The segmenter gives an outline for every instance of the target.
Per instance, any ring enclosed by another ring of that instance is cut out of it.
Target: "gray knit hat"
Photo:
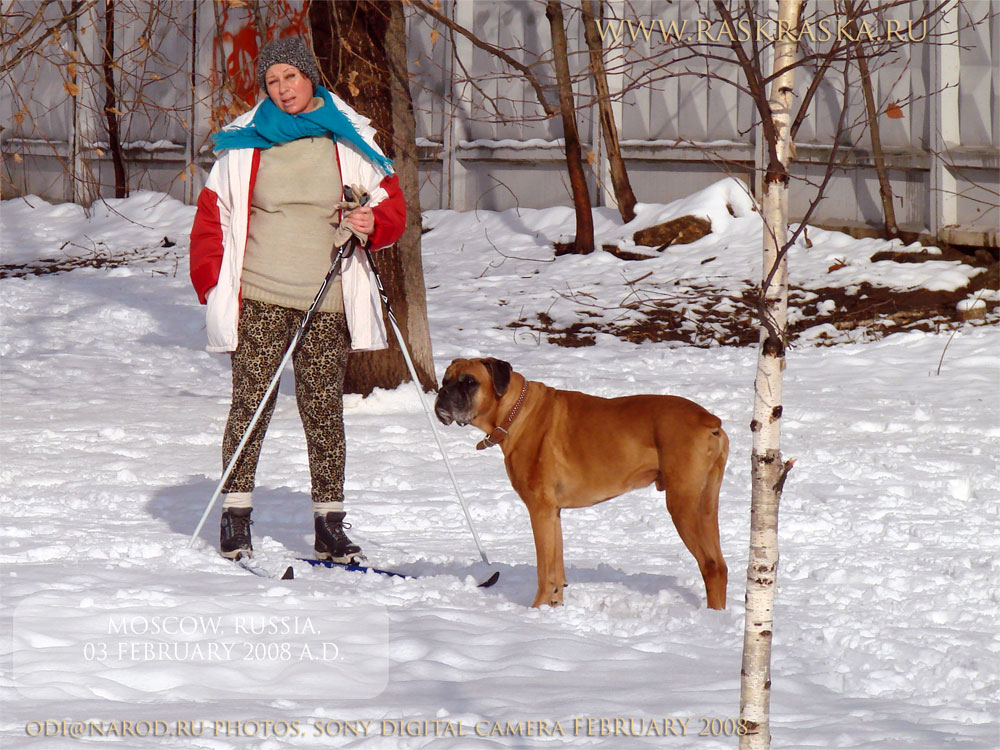
[[[320,77],[314,54],[302,37],[285,37],[266,44],[261,50],[258,58],[257,71],[258,82],[261,89],[266,89],[265,74],[270,67],[276,64],[288,64],[297,68],[313,83],[314,88],[320,84]]]

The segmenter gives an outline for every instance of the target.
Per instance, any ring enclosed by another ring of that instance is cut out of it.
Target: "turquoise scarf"
[[[270,98],[266,98],[259,107],[251,122],[247,126],[225,129],[213,135],[215,151],[243,148],[265,148],[306,137],[322,136],[328,133],[355,146],[387,175],[394,173],[392,161],[378,152],[369,145],[335,104],[329,91],[318,85],[315,94],[324,100],[324,105],[314,111],[291,115],[280,110]]]

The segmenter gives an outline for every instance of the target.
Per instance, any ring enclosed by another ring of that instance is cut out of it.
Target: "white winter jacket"
[[[259,163],[259,152],[255,148],[225,150],[214,165],[198,201],[198,207],[191,235],[191,277],[200,299],[207,304],[206,319],[209,352],[228,352],[236,349],[240,298],[240,281],[247,241],[251,186]],[[337,149],[342,185],[363,185],[370,194],[369,206],[375,210],[376,228],[370,239],[371,249],[377,249],[393,244],[401,234],[405,220],[405,208],[396,175],[385,177],[372,163],[350,144],[338,139]],[[365,253],[357,251],[342,262],[342,288],[352,351],[385,349],[387,341],[378,288]],[[373,139],[375,132],[369,121],[333,94],[334,102],[371,146],[378,149]],[[260,103],[252,109],[234,120],[227,128],[249,124]]]

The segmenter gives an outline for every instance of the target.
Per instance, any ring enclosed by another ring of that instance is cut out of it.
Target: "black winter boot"
[[[348,538],[344,530],[352,526],[348,523],[344,523],[346,512],[334,512],[330,511],[323,516],[315,516],[315,539],[314,546],[316,558],[320,560],[328,560],[340,563],[350,563],[363,558],[361,548]]]
[[[243,556],[252,557],[252,544],[250,527],[252,523],[251,518],[252,508],[230,508],[223,511],[220,527],[220,548],[222,556],[234,560],[238,560]]]

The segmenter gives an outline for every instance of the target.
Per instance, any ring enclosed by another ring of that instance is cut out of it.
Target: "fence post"
[[[76,56],[76,74],[71,77],[71,83],[76,86],[73,102],[72,130],[69,135],[70,153],[70,193],[72,202],[88,208],[100,196],[100,167],[98,162],[92,158],[99,131],[99,116],[95,89],[97,70],[102,61],[101,40],[100,36],[101,20],[95,3],[74,21],[78,43],[74,49]]]
[[[448,72],[450,84],[445,113],[446,121],[443,129],[442,180],[442,207],[462,212],[468,208],[468,173],[459,155],[459,143],[468,134],[468,121],[471,116],[470,85],[464,82],[455,82],[460,69],[456,61],[460,58],[470,65],[473,58],[473,43],[462,36],[447,31],[446,37],[453,40],[448,61]],[[459,25],[472,30],[474,23],[474,3],[455,0],[451,3],[452,19]]]
[[[931,112],[931,131],[929,228],[932,235],[940,241],[944,228],[958,224],[957,208],[958,188],[955,174],[948,164],[950,149],[961,145],[959,101],[960,49],[958,45],[958,3],[953,3],[942,11],[939,42],[931,45],[932,69],[931,94],[929,104]]]

